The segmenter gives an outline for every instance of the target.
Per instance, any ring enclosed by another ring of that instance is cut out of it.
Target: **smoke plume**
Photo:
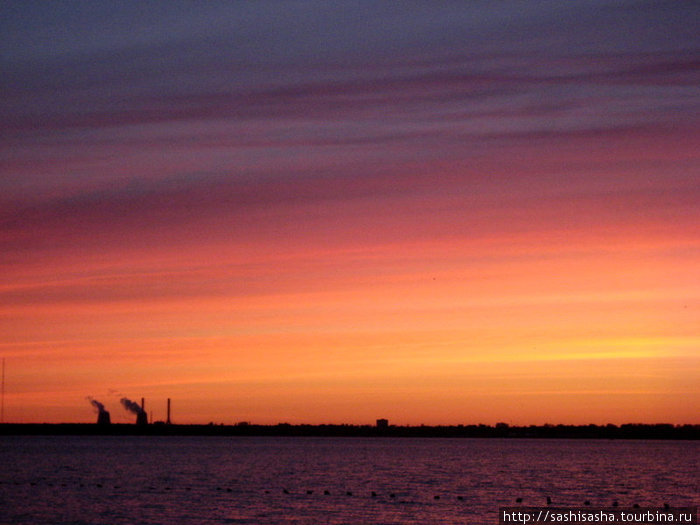
[[[136,402],[132,401],[125,397],[123,397],[120,401],[126,410],[138,415],[144,412],[140,405]]]
[[[105,408],[104,404],[96,400],[91,397],[87,397],[88,400],[91,404],[100,414],[105,413],[109,413]]]
[[[110,413],[107,411],[102,403],[88,396],[87,399],[91,404],[98,412],[97,425],[109,425],[111,422]]]

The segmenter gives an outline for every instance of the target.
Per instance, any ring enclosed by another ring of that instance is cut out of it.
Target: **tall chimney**
[[[141,410],[137,415],[137,425],[144,426],[148,425],[148,416],[145,410],[145,401],[143,397],[141,400]]]
[[[171,411],[171,400],[169,397],[167,400],[167,417],[166,424],[170,425],[171,423],[170,415]]]
[[[107,411],[103,410],[99,412],[97,422],[98,425],[110,425],[111,423],[110,413]]]

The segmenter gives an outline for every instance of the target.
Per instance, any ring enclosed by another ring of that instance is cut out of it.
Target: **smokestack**
[[[145,400],[142,396],[141,401],[141,413],[137,415],[137,420],[136,424],[139,425],[147,425],[148,423],[148,416],[146,411],[145,410]]]
[[[171,413],[171,400],[169,397],[167,400],[167,417],[166,424],[170,425],[171,423],[170,415]]]
[[[107,425],[111,424],[110,413],[107,411],[102,403],[90,397],[86,398],[88,399],[93,407],[98,411],[98,415],[97,424],[100,425]]]
[[[120,401],[126,410],[133,413],[137,415],[136,424],[144,426],[148,424],[148,419],[147,414],[144,409],[145,403],[143,397],[141,407],[136,402],[132,401],[127,398],[122,398]]]

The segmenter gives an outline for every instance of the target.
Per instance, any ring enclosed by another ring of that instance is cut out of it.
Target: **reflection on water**
[[[580,506],[586,499],[594,505],[608,506],[615,500],[622,506],[692,505],[698,494],[698,463],[700,444],[690,441],[629,441],[354,438],[78,437],[0,437],[0,523],[71,524],[198,523],[301,524],[380,523],[384,524],[467,523],[495,523],[498,506],[513,505],[518,497],[527,505],[545,505],[548,495],[555,505]]]

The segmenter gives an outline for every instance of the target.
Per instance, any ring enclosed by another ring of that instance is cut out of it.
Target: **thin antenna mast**
[[[2,373],[1,390],[0,399],[1,397],[0,406],[0,423],[4,423],[4,405],[5,383],[5,359],[3,356],[2,363]]]

